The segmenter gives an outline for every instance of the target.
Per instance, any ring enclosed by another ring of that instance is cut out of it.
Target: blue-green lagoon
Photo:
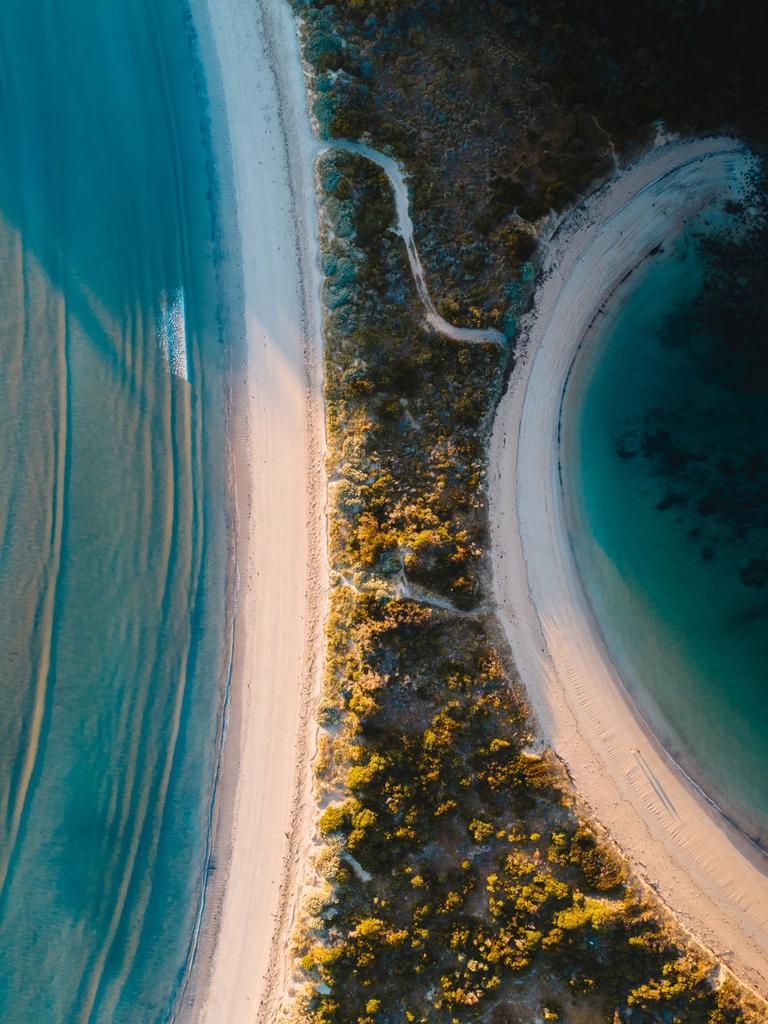
[[[679,764],[752,837],[764,845],[768,836],[768,574],[768,369],[762,311],[767,252],[762,228],[743,238],[745,214],[736,205],[716,202],[690,221],[675,242],[647,258],[620,288],[581,346],[564,404],[563,474],[573,547],[589,601],[609,649],[637,705]]]
[[[200,910],[215,763],[218,756],[227,662],[226,354],[217,325],[216,230],[205,102],[188,13],[181,0],[4,0],[0,29],[0,666],[0,1013],[3,1024],[167,1021],[185,970]]]

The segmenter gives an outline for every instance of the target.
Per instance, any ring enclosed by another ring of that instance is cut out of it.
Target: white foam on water
[[[184,290],[181,286],[174,291],[169,299],[168,294],[164,292],[161,297],[160,311],[156,321],[156,331],[158,344],[172,375],[185,381],[189,381],[186,336]]]

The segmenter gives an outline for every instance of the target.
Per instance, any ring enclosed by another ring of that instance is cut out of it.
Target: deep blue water
[[[630,277],[609,316],[588,339],[576,365],[566,407],[565,482],[572,515],[574,549],[597,620],[635,700],[688,772],[753,836],[765,842],[768,832],[768,629],[768,532],[765,519],[768,472],[768,404],[763,380],[765,351],[752,366],[741,344],[746,333],[723,338],[716,317],[701,314],[703,301],[712,294],[707,274],[714,264],[703,238],[726,237],[732,220],[718,202],[689,225],[674,245],[649,260]],[[738,301],[756,301],[747,288]]]
[[[181,0],[4,0],[0,20],[0,730],[0,1017],[4,1024],[166,1021],[183,972],[197,916],[226,661],[226,536],[225,356],[219,337],[206,111],[188,22]]]

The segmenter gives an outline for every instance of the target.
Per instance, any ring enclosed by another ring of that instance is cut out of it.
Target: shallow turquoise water
[[[166,1021],[182,975],[197,916],[226,661],[224,359],[219,337],[205,109],[185,7],[177,0],[4,0],[0,28],[0,660],[0,1010],[3,1024]],[[187,381],[170,373],[157,323],[184,294]]]
[[[765,529],[744,529],[740,511],[765,501],[765,468],[768,463],[768,404],[762,391],[733,386],[732,374],[720,373],[706,340],[691,341],[693,314],[701,299],[706,257],[697,236],[728,221],[719,203],[691,223],[678,241],[634,272],[608,319],[588,339],[576,365],[565,408],[565,482],[572,520],[572,540],[586,589],[611,654],[616,658],[634,698],[680,762],[709,794],[753,836],[765,843],[768,826],[768,589],[745,583],[744,571],[751,559],[762,560],[768,548]]]

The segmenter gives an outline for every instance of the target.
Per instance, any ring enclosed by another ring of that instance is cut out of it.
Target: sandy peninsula
[[[227,726],[217,790],[210,873],[192,969],[186,981],[176,1019],[210,1024],[250,1024],[271,1019],[288,965],[287,946],[312,811],[311,776],[314,695],[320,669],[326,581],[320,298],[314,182],[314,144],[309,123],[296,25],[285,0],[193,0],[193,15],[206,81],[223,228],[221,282],[227,296],[225,314],[233,361],[231,407],[236,547],[234,655]]]
[[[580,796],[685,928],[763,995],[768,993],[768,863],[705,799],[658,743],[633,706],[610,659],[585,597],[570,546],[559,474],[559,427],[563,395],[570,368],[588,327],[626,275],[656,247],[677,233],[682,220],[739,179],[750,157],[732,139],[712,138],[671,143],[658,147],[582,203],[557,227],[546,247],[543,280],[524,328],[522,353],[498,411],[490,451],[491,522],[495,599],[514,657],[546,739],[565,762]]]
[[[223,279],[229,290],[228,314],[235,348],[240,345],[232,398],[237,544],[235,651],[228,729],[219,783],[213,844],[215,868],[209,881],[196,956],[178,1017],[196,1024],[250,1024],[271,1019],[286,979],[288,942],[313,808],[311,792],[312,710],[321,659],[325,564],[320,308],[313,167],[318,148],[309,123],[295,23],[285,0],[194,0],[195,21],[205,65],[225,222]],[[731,139],[708,139],[662,146],[587,200],[560,225],[547,245],[545,277],[525,333],[525,347],[497,416],[490,455],[494,587],[499,614],[546,738],[566,761],[580,795],[683,924],[758,990],[768,992],[768,877],[757,853],[703,798],[658,745],[625,695],[590,613],[570,552],[558,478],[558,427],[564,383],[586,328],[625,275],[678,228],[681,219],[711,198],[737,173],[746,156]]]

